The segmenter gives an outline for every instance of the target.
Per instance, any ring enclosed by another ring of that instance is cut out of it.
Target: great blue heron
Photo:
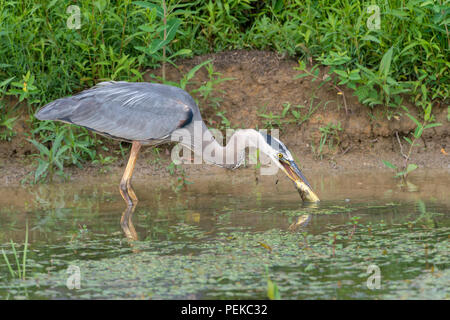
[[[139,150],[142,145],[156,145],[173,141],[173,136],[181,137],[180,143],[196,152],[200,152],[205,161],[227,168],[235,168],[241,165],[245,157],[245,147],[250,146],[255,147],[268,156],[295,184],[303,200],[315,202],[319,200],[304,176],[294,161],[290,152],[282,142],[275,138],[252,129],[237,130],[231,138],[234,143],[229,143],[224,147],[217,142],[202,120],[199,109],[192,97],[185,91],[179,88],[171,86],[144,82],[140,83],[118,82],[111,81],[99,83],[94,87],[70,97],[58,99],[46,105],[36,113],[36,118],[43,120],[54,120],[81,126],[100,134],[111,138],[132,143],[131,151],[128,163],[120,183],[120,192],[128,207],[134,206],[138,200],[131,186],[131,179]],[[200,130],[195,130],[195,123],[200,124]],[[206,148],[210,151],[205,153]]]

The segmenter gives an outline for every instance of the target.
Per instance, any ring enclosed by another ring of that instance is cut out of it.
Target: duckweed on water
[[[339,246],[333,256],[328,234],[311,235],[306,246],[302,234],[273,229],[259,233],[244,231],[222,232],[213,239],[206,239],[198,226],[179,225],[178,232],[192,237],[185,237],[182,244],[169,241],[151,242],[135,242],[132,247],[122,248],[103,246],[97,241],[89,241],[84,244],[86,254],[75,260],[69,260],[71,256],[60,256],[53,263],[57,265],[71,264],[80,267],[82,278],[81,289],[71,291],[66,288],[67,273],[64,267],[55,272],[37,273],[27,282],[12,281],[8,284],[2,283],[0,293],[14,286],[25,288],[35,297],[46,298],[149,298],[158,299],[194,297],[201,298],[265,298],[267,285],[265,266],[270,268],[270,277],[278,286],[282,296],[296,299],[321,298],[449,298],[448,288],[450,277],[448,270],[448,236],[450,228],[442,227],[430,231],[419,227],[412,230],[406,225],[388,228],[374,227],[370,236],[365,229],[357,230],[350,241],[345,227],[335,233],[340,234]],[[368,278],[367,267],[372,264],[378,265],[381,269],[382,285],[380,290],[370,291],[365,284]],[[89,257],[89,251],[108,250],[110,257],[102,258]],[[259,244],[266,243],[273,250],[268,250]]]

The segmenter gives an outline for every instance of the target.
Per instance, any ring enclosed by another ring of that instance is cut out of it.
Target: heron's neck
[[[236,168],[243,164],[245,157],[245,149],[248,147],[253,148],[257,148],[258,144],[258,141],[261,137],[259,133],[252,129],[246,129],[236,130],[232,136],[227,141],[226,146],[221,145],[214,137],[212,133],[207,128],[204,132],[202,146],[202,157],[205,162],[217,165],[222,167],[231,169]]]
[[[174,131],[171,136],[171,141],[175,141],[192,150],[195,154],[194,163],[200,164],[204,162],[227,168],[235,168],[241,165],[245,159],[245,148],[255,148],[259,149],[264,153],[266,144],[261,134],[255,130],[251,129],[246,129],[236,130],[227,141],[226,146],[222,145],[222,141],[217,141],[212,132],[206,126],[202,120],[193,122],[187,127]]]

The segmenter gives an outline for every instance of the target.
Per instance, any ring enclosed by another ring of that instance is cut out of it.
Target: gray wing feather
[[[92,88],[73,96],[56,100],[43,107],[35,116],[41,120],[57,120],[83,126],[94,131],[125,140],[149,140],[165,138],[175,130],[186,125],[191,121],[196,104],[188,93],[181,89],[165,85],[146,83],[110,82],[103,82]]]

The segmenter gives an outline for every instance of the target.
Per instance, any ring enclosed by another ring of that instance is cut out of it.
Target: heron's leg
[[[130,156],[124,173],[121,180],[120,185],[120,192],[128,207],[132,206],[136,204],[138,200],[131,186],[131,180],[138,153],[140,149],[141,145],[139,142],[133,140]]]
[[[138,201],[138,199],[131,185],[131,176],[127,183],[127,188],[128,194],[132,200],[134,206],[135,205],[136,205]]]

